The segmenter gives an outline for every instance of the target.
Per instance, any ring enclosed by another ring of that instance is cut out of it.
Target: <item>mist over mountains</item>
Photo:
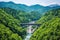
[[[56,4],[54,4],[47,6],[43,6],[38,4],[34,5],[28,6],[24,4],[17,4],[13,2],[9,1],[11,2],[0,2],[0,8],[5,7],[6,7],[18,10],[27,11],[25,12],[29,11],[28,12],[34,11],[38,11],[38,13],[41,9],[43,11],[46,10],[55,9],[60,7],[60,5]],[[42,13],[41,11],[40,13]]]

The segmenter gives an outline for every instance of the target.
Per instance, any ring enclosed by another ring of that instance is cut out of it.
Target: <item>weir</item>
[[[21,26],[29,25],[33,25],[40,26],[40,24],[30,23],[20,23]]]
[[[37,28],[37,27],[41,25],[39,24],[35,24],[35,21],[33,21],[29,23],[23,23],[19,24],[24,26],[27,25],[27,31],[26,29],[27,33],[26,38],[23,40],[29,40],[32,34]],[[32,27],[35,26],[35,28]]]

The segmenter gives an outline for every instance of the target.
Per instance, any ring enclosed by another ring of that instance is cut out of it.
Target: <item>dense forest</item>
[[[29,13],[21,10],[17,10],[10,8],[0,8],[1,9],[5,11],[7,13],[11,15],[15,18],[19,20],[20,20],[21,23],[24,23],[32,21],[37,20],[43,15],[41,14],[36,11],[29,12]]]
[[[31,40],[60,40],[60,7],[59,9],[55,9],[47,12],[46,14],[45,12],[45,15],[41,17],[42,18],[35,23],[40,23],[41,24],[39,28],[35,31],[30,39]]]
[[[36,23],[41,24],[39,28],[34,32],[30,39],[31,40],[59,40],[60,38],[60,8],[56,9],[54,9],[45,13]],[[26,28],[21,27],[20,23],[22,22],[20,20],[19,22],[19,18],[18,20],[14,15],[13,13],[13,15],[8,13],[10,13],[10,10],[9,12],[5,10],[5,12],[1,7],[0,9],[0,33],[1,37],[0,35],[0,40],[22,40],[22,37],[23,39],[26,35]],[[12,10],[12,12],[13,12],[13,11]],[[16,14],[16,11],[15,12]],[[18,12],[18,11],[17,10],[17,12]]]
[[[29,6],[22,4],[16,4],[13,2],[0,2],[0,40],[25,40],[26,37],[26,40],[60,40],[60,5],[46,6],[38,5],[38,4],[30,6]],[[23,23],[27,23],[27,25],[22,25],[20,24],[25,24]],[[29,22],[31,25],[28,25]],[[30,31],[30,33],[28,33],[29,31]],[[31,32],[32,30],[34,32]],[[30,29],[31,27],[31,30],[29,30]],[[28,31],[27,33],[27,29]],[[32,23],[34,24],[31,24]],[[39,26],[36,26],[37,25]]]
[[[1,37],[0,40],[21,40],[25,38],[26,35],[26,28],[21,26],[20,23],[26,23],[27,22],[33,21],[39,19],[41,16],[40,16],[41,14],[38,15],[36,11],[33,11],[28,13],[28,12],[22,11],[22,10],[16,10],[11,8],[5,7],[4,8],[0,8],[0,25],[2,28],[0,28],[1,30],[0,30],[1,31],[0,34],[1,36],[0,36]],[[10,35],[8,32],[10,32],[11,31]],[[4,31],[6,31],[5,33]],[[12,35],[12,37],[10,37]],[[16,36],[17,38],[15,38]],[[3,29],[2,28],[3,28]],[[3,31],[2,31],[3,30]],[[6,39],[5,39],[6,38]]]
[[[21,36],[23,39],[25,34],[26,35],[26,31],[25,28],[20,27],[20,21],[16,19],[2,10],[2,9],[0,9],[0,30],[1,31],[0,34],[1,36],[0,37],[1,37],[1,40],[5,38],[6,37],[7,39],[6,40],[8,40],[9,39],[9,40],[13,40],[13,39],[17,40],[17,39],[21,39],[18,37]],[[12,36],[11,39],[10,39],[10,37],[8,37],[10,35]],[[14,38],[17,35],[17,39]],[[10,30],[8,31],[8,30]],[[6,32],[5,32],[6,31]],[[12,34],[12,35],[11,34]],[[14,35],[14,36],[13,35]],[[7,37],[8,37],[8,38]]]

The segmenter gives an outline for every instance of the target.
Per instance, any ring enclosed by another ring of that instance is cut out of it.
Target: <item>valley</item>
[[[57,5],[54,4],[54,5],[45,6],[39,5],[38,4],[29,6],[22,4],[17,4],[13,2],[0,2],[0,40],[60,40],[60,5],[55,4]]]

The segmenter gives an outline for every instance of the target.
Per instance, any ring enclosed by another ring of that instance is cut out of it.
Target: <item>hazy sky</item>
[[[29,6],[32,5],[38,4],[46,6],[52,4],[59,4],[60,6],[60,0],[0,0],[0,3],[2,1],[9,2],[7,1],[12,1],[16,3],[20,3],[18,4],[22,3],[20,4],[25,4]]]

